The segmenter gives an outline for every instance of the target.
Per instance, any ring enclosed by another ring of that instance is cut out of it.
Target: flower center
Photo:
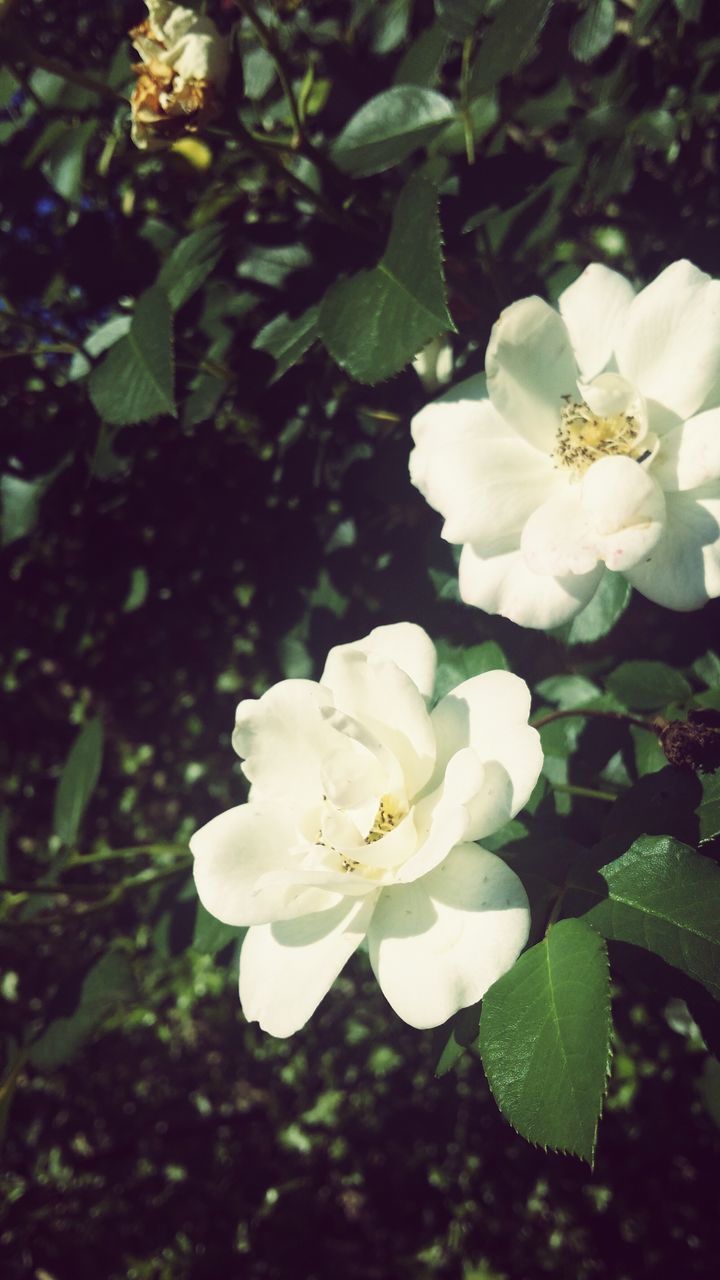
[[[620,412],[607,416],[601,416],[593,411],[584,401],[574,401],[567,395],[561,414],[553,457],[557,465],[573,472],[575,476],[582,476],[593,463],[606,456],[628,456],[641,463],[651,456],[652,451],[643,440],[644,432],[641,423],[629,412]]]
[[[391,796],[385,794],[381,799],[377,813],[370,829],[364,840],[364,844],[370,844],[380,839],[394,829],[407,814],[407,809]]]

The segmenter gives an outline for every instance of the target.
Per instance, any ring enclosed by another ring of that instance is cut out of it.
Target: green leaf
[[[106,423],[119,426],[146,421],[165,413],[177,416],[173,393],[174,364],[172,346],[172,323],[170,307],[167,296],[161,288],[151,287],[138,298],[129,332],[113,345],[103,361],[92,373],[89,380],[90,397],[97,412]]]
[[[435,10],[439,22],[448,34],[455,40],[462,41],[471,35],[487,6],[487,0],[435,0]]]
[[[579,612],[572,621],[552,633],[568,645],[585,644],[592,643],[608,634],[627,608],[631,597],[631,586],[621,574],[608,571],[602,577],[599,588],[584,609]]]
[[[264,47],[253,47],[242,55],[242,64],[245,96],[252,101],[259,101],[265,94],[274,82],[276,74],[275,65],[271,56]]]
[[[599,56],[609,45],[614,35],[616,14],[614,0],[590,0],[585,12],[574,26],[570,35],[569,44],[572,55],[579,61],[587,63]]]
[[[90,333],[83,343],[83,351],[78,351],[73,357],[67,375],[69,380],[75,380],[88,374],[92,367],[91,362],[83,352],[90,356],[98,356],[129,332],[132,321],[131,315],[121,314],[112,317]]]
[[[54,831],[66,845],[72,847],[76,842],[83,816],[96,785],[100,772],[102,757],[103,735],[101,721],[96,718],[83,726],[72,747],[59,780],[55,797],[53,816]]]
[[[510,72],[515,72],[531,53],[548,17],[553,0],[506,0],[497,10],[491,24],[483,36],[471,73],[469,91],[473,97],[487,92]]]
[[[464,647],[457,647],[440,640],[436,645],[438,662],[435,683],[434,698],[438,700],[469,678],[488,671],[508,669],[508,662],[501,648],[493,641],[487,641],[474,646]]]
[[[483,999],[479,1046],[488,1081],[500,1110],[521,1135],[542,1147],[574,1153],[592,1164],[610,1057],[610,1008],[607,954],[603,940],[582,920],[565,920],[553,926],[544,940],[523,955],[490,990]]]
[[[130,583],[127,594],[122,606],[122,611],[126,613],[133,612],[144,604],[147,596],[149,581],[146,569],[142,565],[131,569]]]
[[[0,497],[2,504],[1,524],[2,546],[6,546],[30,533],[36,522],[39,503],[45,488],[45,477],[40,477],[30,481],[9,473],[0,476]]]
[[[720,869],[712,861],[671,837],[642,836],[619,858],[600,868],[599,874],[607,887],[607,896],[585,913],[582,919],[608,939],[635,944],[657,955],[703,985],[716,998],[720,998]],[[590,886],[584,891],[591,897],[599,897],[602,890]]]
[[[45,177],[58,194],[70,203],[76,203],[82,195],[87,146],[98,126],[98,120],[91,120],[79,125],[68,126],[48,150],[40,166]]]
[[[709,650],[701,658],[697,659],[693,665],[693,671],[703,682],[707,687],[712,689],[720,687],[720,657],[715,651]]]
[[[720,770],[702,777],[702,800],[697,812],[700,826],[700,844],[703,844],[720,836]]]
[[[52,1070],[64,1064],[74,1057],[84,1042],[115,1004],[127,998],[133,989],[132,972],[127,958],[119,953],[108,952],[88,972],[83,982],[77,1007],[71,1015],[54,1020],[31,1046],[28,1055],[31,1063],[40,1070]]]
[[[285,313],[270,321],[257,335],[252,345],[255,348],[266,351],[276,360],[276,366],[270,385],[281,378],[286,371],[300,360],[316,339],[318,334],[320,306],[313,306],[293,320]]]
[[[657,710],[673,702],[683,702],[692,695],[689,684],[677,670],[661,662],[651,661],[631,661],[620,664],[607,678],[606,686],[625,707],[640,710]]]
[[[440,23],[436,23],[422,32],[410,45],[403,57],[393,77],[395,84],[413,84],[429,88],[436,82],[447,48],[447,34]]]
[[[210,914],[198,900],[192,943],[193,949],[208,954],[215,954],[230,943],[241,941],[245,934],[246,929],[225,924]]]
[[[397,202],[389,241],[384,255],[376,268],[339,281],[328,290],[321,305],[319,336],[337,363],[359,381],[374,383],[399,372],[432,337],[454,327],[446,307],[436,190],[421,177],[415,176],[405,186]]]
[[[600,692],[599,688],[585,677],[574,674],[550,677],[537,684],[536,691],[540,696],[563,710],[582,707],[597,699]]]
[[[332,146],[331,157],[342,171],[359,177],[381,172],[401,162],[416,149],[430,141],[455,114],[451,101],[435,91],[410,84],[394,86],[372,98],[352,117]]]
[[[210,274],[223,252],[225,231],[223,226],[213,222],[187,235],[176,245],[163,265],[157,277],[157,285],[165,291],[172,311],[177,311],[196,291]]]
[[[704,0],[674,0],[676,10],[681,17],[687,22],[699,22],[702,14],[703,4]]]

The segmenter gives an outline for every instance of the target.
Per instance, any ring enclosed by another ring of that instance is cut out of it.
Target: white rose
[[[142,61],[133,67],[137,80],[131,99],[133,140],[140,149],[154,149],[167,145],[182,134],[194,131],[219,112],[221,94],[229,69],[229,54],[226,40],[221,36],[212,20],[190,9],[160,0],[146,0],[149,17],[129,33]]]
[[[245,1016],[275,1036],[288,1036],[305,1024],[357,946],[367,937],[371,965],[385,996],[402,1019],[419,1029],[439,1025],[459,1009],[473,1003],[512,965],[528,938],[529,908],[521,881],[499,857],[471,842],[497,831],[527,802],[543,764],[539,735],[527,723],[531,698],[525,682],[506,671],[487,672],[463,683],[429,712],[427,702],[434,684],[435,647],[420,626],[402,623],[375,628],[366,639],[331,649],[320,683],[296,679],[280,682],[260,698],[239,704],[233,741],[251,785],[249,802],[217,816],[192,837],[196,887],[206,910],[230,925],[250,925],[240,956],[240,996]]]
[[[429,405],[414,418],[411,480],[445,519],[443,538],[463,545],[459,573],[460,594],[466,602],[529,627],[551,628],[569,620],[589,602],[606,570],[621,572],[645,597],[674,610],[695,610],[720,591],[720,285],[687,261],[675,262],[638,294],[624,277],[601,265],[591,265],[559,298],[559,313],[538,297],[525,298],[504,310],[493,330],[486,357],[488,399],[469,398]]]

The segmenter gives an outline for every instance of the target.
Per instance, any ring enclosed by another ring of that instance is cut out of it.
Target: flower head
[[[296,679],[279,682],[260,698],[239,704],[233,741],[251,785],[248,802],[215,817],[192,837],[197,891],[207,911],[231,925],[249,925],[240,959],[240,997],[245,1014],[272,1034],[285,1037],[304,1025],[358,945],[366,938],[372,967],[387,1000],[404,1021],[421,1028],[440,1024],[460,1008],[473,1004],[514,962],[528,937],[529,907],[521,881],[499,857],[473,843],[504,825],[527,800],[540,772],[542,756],[538,733],[527,724],[531,696],[523,680],[505,671],[488,672],[466,681],[428,711],[435,670],[435,647],[420,626],[402,623],[377,628],[362,640],[330,650],[320,683]]]
[[[444,519],[443,537],[463,545],[458,581],[462,600],[530,627],[550,628],[568,621],[589,602],[606,570],[621,572],[645,597],[674,610],[692,610],[720,594],[720,285],[686,261],[678,261],[637,294],[627,279],[602,265],[591,265],[559,298],[559,312],[537,297],[525,298],[504,310],[492,331],[486,357],[487,397],[454,395],[424,408],[413,420],[412,481]]]
[[[167,145],[187,132],[193,132],[218,113],[221,93],[228,73],[229,59],[227,44],[212,21],[190,9],[175,5],[167,0],[146,0],[149,18],[130,32],[134,47],[143,59],[133,69],[137,78],[131,99],[133,140],[140,149],[156,149]]]

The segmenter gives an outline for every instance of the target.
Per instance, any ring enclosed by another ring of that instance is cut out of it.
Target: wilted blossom
[[[229,66],[228,47],[212,20],[190,9],[162,0],[146,0],[148,18],[128,33],[142,60],[133,67],[137,80],[131,99],[133,140],[140,149],[156,149],[167,145],[187,132],[194,132],[218,113]]]
[[[437,662],[433,643],[418,625],[403,623],[375,628],[365,639],[331,649],[320,682],[287,679],[238,707],[233,743],[251,785],[248,802],[219,815],[194,835],[195,882],[206,910],[230,925],[250,925],[240,957],[240,996],[245,1016],[276,1036],[287,1036],[305,1024],[353,952],[366,939],[373,973],[394,1010],[413,1027],[439,1025],[460,1008],[472,1004],[513,964],[528,937],[529,907],[521,882],[501,858],[474,843],[503,826],[528,799],[542,767],[539,734],[527,724],[531,696],[524,681],[506,671],[487,672],[466,681],[428,710]]]
[[[693,610],[720,593],[720,285],[687,261],[678,261],[637,294],[627,278],[601,265],[591,265],[560,297],[557,311],[538,297],[525,298],[503,311],[492,332],[486,356],[487,397],[457,395],[426,407],[414,418],[410,477],[431,505],[444,516],[443,538],[463,545],[458,573],[462,600],[530,627],[551,628],[569,620],[590,601],[607,570],[621,573],[648,599],[675,610]]]

